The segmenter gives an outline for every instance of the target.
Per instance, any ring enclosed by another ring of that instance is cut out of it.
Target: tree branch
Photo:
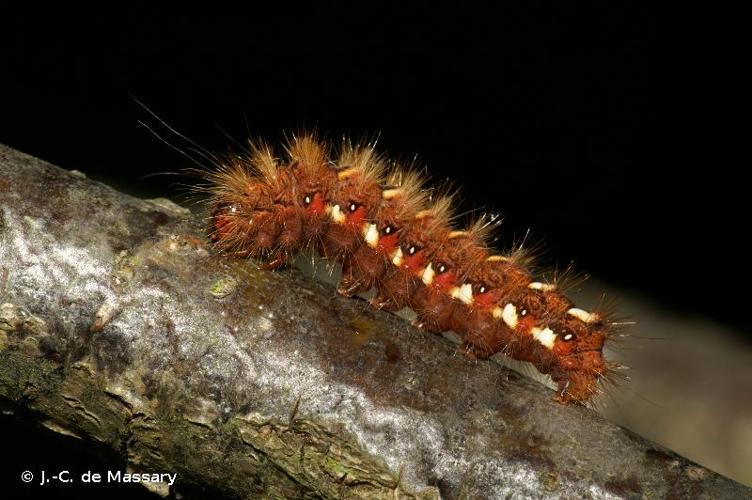
[[[132,471],[177,472],[176,491],[213,491],[234,497],[500,498],[512,493],[523,496],[616,497],[748,497],[750,490],[610,423],[588,409],[555,404],[548,389],[488,361],[475,362],[454,354],[454,347],[442,339],[417,332],[399,317],[370,309],[363,301],[338,298],[332,288],[294,271],[262,272],[251,262],[211,256],[198,218],[167,200],[140,200],[0,145],[0,399],[28,409],[55,430],[107,444],[124,455]],[[166,495],[166,484],[151,487]]]

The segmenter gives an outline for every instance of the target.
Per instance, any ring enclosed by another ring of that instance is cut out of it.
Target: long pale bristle
[[[257,175],[264,181],[270,185],[276,186],[278,181],[278,165],[273,153],[272,149],[265,141],[250,141],[250,151],[249,162]]]
[[[480,247],[488,248],[494,233],[497,229],[501,219],[497,216],[490,216],[485,213],[471,222],[463,232],[467,233],[467,238],[474,244]]]

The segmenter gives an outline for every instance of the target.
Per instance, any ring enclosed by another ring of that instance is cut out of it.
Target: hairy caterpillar
[[[262,259],[270,270],[285,264],[295,254],[307,246],[327,258],[342,264],[343,276],[337,291],[346,296],[376,288],[376,294],[369,302],[375,307],[393,312],[409,306],[417,315],[415,325],[427,332],[455,331],[462,339],[462,352],[482,359],[500,351],[517,360],[530,361],[541,373],[549,374],[557,385],[557,401],[583,404],[598,392],[598,379],[608,378],[615,366],[604,361],[602,352],[610,324],[602,313],[588,312],[575,306],[554,284],[536,281],[526,267],[526,256],[520,250],[507,255],[496,254],[487,244],[492,224],[480,217],[462,230],[453,226],[452,195],[431,195],[418,172],[389,162],[369,145],[353,145],[345,140],[333,161],[330,147],[311,133],[292,137],[285,145],[285,159],[278,160],[270,146],[262,142],[252,143],[247,157],[228,157],[205,175],[211,205],[209,237],[219,251],[236,256]]]

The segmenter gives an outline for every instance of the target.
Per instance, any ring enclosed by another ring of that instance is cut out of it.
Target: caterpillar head
[[[555,334],[552,350],[556,360],[556,367],[551,371],[551,376],[558,386],[558,399],[563,402],[585,402],[598,392],[598,380],[606,373],[606,367],[602,354],[602,350],[607,336],[605,326],[598,316],[581,310],[574,308],[548,327]]]
[[[512,297],[503,299],[504,306],[497,306],[493,314],[502,321],[505,327],[513,331],[518,354],[521,358],[537,361],[539,367],[545,366],[558,386],[559,392],[557,399],[563,402],[584,402],[596,393],[598,380],[605,371],[602,349],[606,337],[604,324],[599,316],[574,307],[569,299],[549,285],[537,282],[531,282]]]

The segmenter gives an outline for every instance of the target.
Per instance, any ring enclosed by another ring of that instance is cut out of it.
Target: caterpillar
[[[536,280],[528,268],[527,255],[519,249],[507,254],[497,253],[488,243],[494,224],[483,216],[458,229],[453,211],[454,195],[448,190],[429,190],[417,168],[403,168],[377,152],[372,144],[354,144],[346,140],[336,149],[312,133],[293,135],[285,142],[283,156],[278,158],[269,143],[253,140],[246,155],[225,157],[204,174],[210,204],[208,235],[216,250],[225,254],[262,260],[266,269],[278,269],[303,249],[313,249],[320,255],[342,265],[342,277],[337,290],[344,297],[375,289],[369,304],[381,310],[397,311],[409,306],[416,314],[415,326],[426,332],[454,331],[461,338],[461,351],[469,356],[483,359],[500,352],[514,359],[531,362],[539,372],[549,375],[557,386],[555,398],[560,403],[585,403],[598,393],[598,380],[608,380],[616,365],[603,360],[603,347],[612,325],[603,312],[591,312],[578,308],[555,284]]]

